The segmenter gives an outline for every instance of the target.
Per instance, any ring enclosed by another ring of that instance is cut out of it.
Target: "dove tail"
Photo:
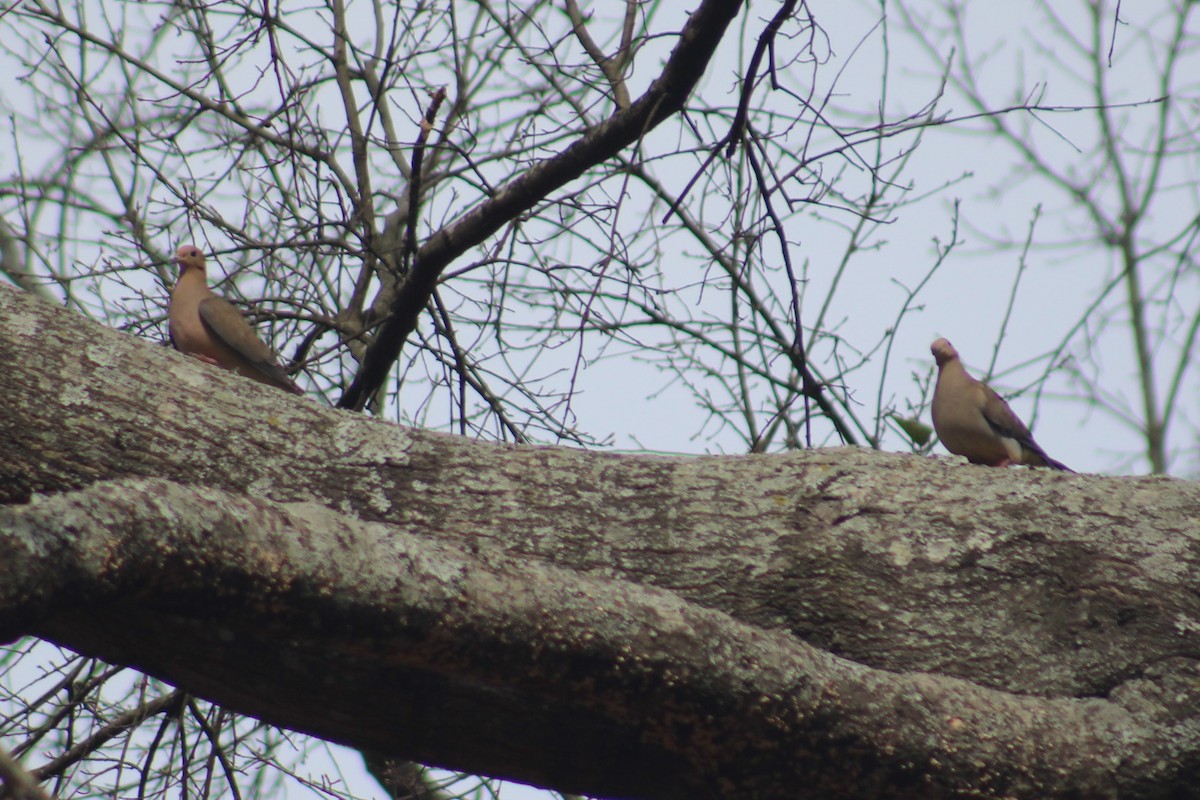
[[[1074,470],[1062,463],[1046,456],[1043,454],[1045,465],[1054,469],[1075,474]]]

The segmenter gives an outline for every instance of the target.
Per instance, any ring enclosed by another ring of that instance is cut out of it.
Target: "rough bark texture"
[[[82,651],[143,669],[238,710],[327,738],[432,763],[615,798],[794,797],[805,787],[822,797],[1149,797],[1191,795],[1197,774],[1198,705],[1200,486],[1166,479],[1118,479],[972,467],[956,462],[845,449],[774,456],[692,458],[612,455],[556,448],[504,447],[389,425],[301,400],[103,328],[13,289],[0,286],[0,367],[5,377],[0,449],[0,636],[34,633]]]

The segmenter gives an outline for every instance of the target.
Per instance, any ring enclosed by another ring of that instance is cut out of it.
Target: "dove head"
[[[198,269],[203,274],[205,270],[205,257],[202,251],[194,245],[184,245],[178,248],[173,261],[179,266],[181,275],[191,269]]]
[[[959,355],[951,343],[945,338],[940,338],[931,345],[931,352],[935,358],[936,363],[940,367],[948,362],[958,358]]]

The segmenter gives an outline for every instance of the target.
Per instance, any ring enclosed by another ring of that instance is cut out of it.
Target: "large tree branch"
[[[561,153],[538,163],[451,225],[438,231],[422,246],[374,341],[366,350],[358,372],[337,405],[360,411],[375,391],[384,382],[428,302],[444,269],[456,258],[544,199],[547,195],[583,174],[586,170],[614,156],[684,107],[684,103],[705,71],[728,26],[741,10],[742,0],[703,0],[699,8],[691,14],[662,73],[639,99],[581,135],[578,140]]]
[[[108,330],[10,288],[0,286],[0,365],[6,377],[0,423],[0,488],[11,505],[0,510],[0,634],[32,633],[163,676],[187,689],[280,724],[396,755],[602,795],[650,797],[791,797],[801,785],[837,797],[1161,796],[1188,791],[1197,764],[1196,665],[1200,611],[1192,577],[1200,570],[1200,486],[1166,479],[1123,480],[980,468],[915,457],[846,450],[737,458],[620,456],[556,448],[504,447],[392,426],[308,403]]]
[[[885,673],[828,655],[780,631],[766,632],[660,590],[512,556],[497,546],[463,547],[343,515],[310,503],[280,505],[165,481],[137,479],[101,484],[0,511],[9,567],[0,595],[4,610],[37,611],[22,627],[69,646],[145,669],[247,713],[325,738],[519,780],[615,797],[788,797],[802,784],[827,797],[927,797],[930,786],[951,794],[987,786],[983,796],[1099,796],[1120,783],[1118,767],[1139,777],[1169,780],[1179,768],[1177,736],[1194,748],[1199,732],[1190,707],[1200,696],[1189,663],[1167,665],[1118,700],[1028,698],[937,675]],[[1170,699],[1175,714],[1147,713],[1146,699],[1166,686],[1185,695]],[[1124,736],[1137,732],[1144,745],[1131,754]]]

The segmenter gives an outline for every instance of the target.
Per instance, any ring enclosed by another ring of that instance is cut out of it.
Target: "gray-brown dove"
[[[1074,471],[1048,456],[1034,440],[1030,431],[996,392],[967,373],[956,350],[946,338],[939,338],[931,347],[939,372],[932,402],[932,414],[934,427],[943,445],[952,453],[964,456],[972,463],[993,466],[1016,464],[1048,467],[1069,472]]]
[[[174,260],[180,270],[179,278],[171,294],[169,309],[169,331],[172,344],[178,350],[260,382],[297,394],[304,394],[277,362],[275,354],[259,338],[236,306],[211,291],[207,283],[205,256],[195,245],[184,245],[178,249]]]

